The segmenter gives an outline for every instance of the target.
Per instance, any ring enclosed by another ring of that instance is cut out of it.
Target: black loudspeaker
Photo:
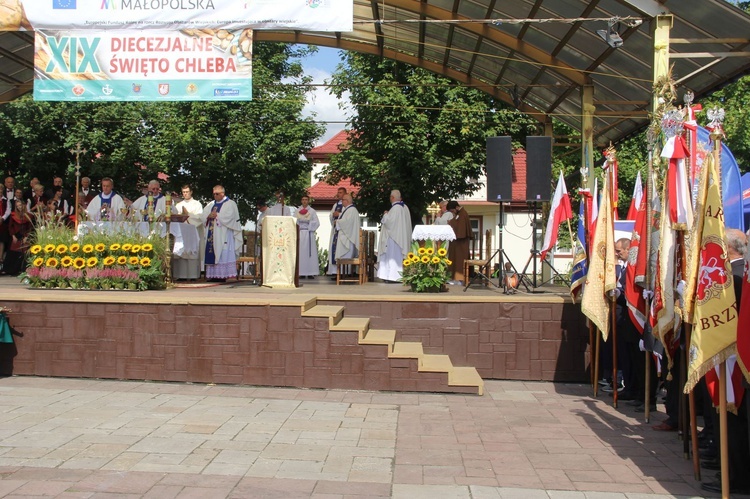
[[[551,197],[552,138],[545,136],[526,136],[526,160],[527,164],[526,175],[526,193],[527,201],[549,201]]]
[[[511,146],[511,139],[508,135],[499,137],[488,137],[486,143],[486,166],[487,188],[487,201],[494,202],[510,202],[512,195],[513,173],[513,164]]]

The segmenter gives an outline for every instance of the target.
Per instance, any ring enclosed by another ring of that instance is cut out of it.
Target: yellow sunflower
[[[141,246],[138,244],[134,244],[131,248],[131,253],[137,253],[141,250]]]
[[[73,266],[73,258],[68,255],[65,255],[61,260],[61,265],[64,267],[70,267],[72,264]]]
[[[430,257],[426,255],[425,255],[421,257],[421,262],[426,264],[430,262]]]
[[[407,267],[411,265],[411,259],[407,258],[402,261],[404,267]]]
[[[121,245],[118,243],[114,243],[110,245],[109,250],[112,251],[116,251],[120,249]]]
[[[74,243],[70,245],[69,249],[71,253],[75,253],[79,251],[80,250],[80,246],[78,243]]]
[[[412,252],[409,252],[407,255],[407,259],[411,259],[416,255]]]
[[[424,255],[426,253],[426,249],[424,247],[420,247],[418,250],[418,254],[420,255]]]
[[[53,244],[46,244],[44,247],[44,252],[46,253],[50,253],[54,251],[55,249],[55,245]]]
[[[131,250],[132,244],[128,243],[124,243],[121,248],[122,250],[127,252]]]
[[[75,258],[73,262],[73,266],[77,269],[83,269],[86,265],[86,260],[81,257],[77,257],[79,258]]]
[[[140,260],[140,265],[144,267],[148,267],[151,265],[151,261],[150,258],[146,257],[145,257],[141,259]]]
[[[122,255],[117,258],[117,263],[120,265],[124,265],[127,263],[128,259],[126,256]]]
[[[448,259],[445,259],[446,266],[447,264],[448,266],[452,265],[452,261]]]
[[[433,264],[439,264],[441,260],[440,259],[439,257],[435,256],[433,256],[431,261],[432,261]]]
[[[105,266],[109,266],[113,265],[116,261],[116,258],[112,256],[107,256],[103,261],[103,265]]]
[[[415,255],[415,256],[411,258],[411,261],[414,263],[416,263],[420,261],[420,257]]]
[[[434,248],[431,247],[426,249],[426,254],[431,256],[432,255],[434,254]]]
[[[152,251],[153,249],[153,245],[150,243],[144,243],[141,247],[141,251],[146,252]]]
[[[58,244],[55,251],[57,252],[55,253],[62,255],[66,253],[67,253],[68,249],[67,245],[63,244]]]
[[[42,246],[38,244],[35,245],[34,245],[30,248],[30,252],[32,255],[36,255],[39,254],[42,250]]]
[[[86,266],[90,268],[95,267],[98,263],[98,259],[95,257],[91,257],[86,260]]]
[[[97,243],[95,246],[95,250],[98,252],[103,252],[106,248],[105,244],[103,243]]]
[[[87,244],[83,246],[83,252],[87,254],[89,254],[93,252],[94,250],[94,246],[91,244]]]
[[[129,264],[134,265],[138,265],[139,263],[139,259],[137,256],[133,256],[129,258]]]
[[[52,257],[48,259],[47,260],[45,265],[48,267],[57,267],[59,263],[59,262],[56,258]]]
[[[36,267],[41,267],[44,263],[44,258],[42,257],[38,257],[33,261],[33,265]]]
[[[439,248],[437,254],[442,257],[446,256],[447,252],[448,251],[444,248]]]

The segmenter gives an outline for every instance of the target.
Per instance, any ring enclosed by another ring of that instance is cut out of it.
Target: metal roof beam
[[[517,51],[532,61],[541,65],[550,66],[563,77],[578,85],[584,85],[586,77],[580,71],[551,56],[544,51],[505,33],[487,24],[477,23],[464,23],[459,27],[462,29],[495,42],[510,49]],[[450,20],[454,18],[453,14],[448,10],[430,5],[417,0],[388,0],[388,6],[405,10],[418,16],[422,14],[428,19],[445,20]],[[454,16],[459,20],[472,20],[464,16]]]

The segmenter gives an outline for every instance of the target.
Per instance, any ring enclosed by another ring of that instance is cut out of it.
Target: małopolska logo
[[[76,9],[76,0],[53,0],[53,4],[52,8],[55,9]]]
[[[310,7],[311,8],[315,8],[319,7],[323,5],[323,0],[305,0],[306,6]]]

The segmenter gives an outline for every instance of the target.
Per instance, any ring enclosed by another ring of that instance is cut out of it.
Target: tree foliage
[[[430,202],[472,193],[480,187],[476,181],[484,171],[486,137],[510,134],[517,144],[527,135],[538,134],[538,123],[478,90],[466,87],[422,69],[368,55],[351,52],[344,55],[345,64],[340,65],[332,77],[333,91],[340,98],[345,92],[349,93],[353,111],[349,118],[353,132],[348,149],[333,158],[324,173],[334,182],[348,176],[360,189],[357,199],[358,209],[378,222],[384,211],[390,207],[389,194],[392,189],[399,189],[415,220],[421,217]]]
[[[208,199],[214,185],[223,183],[229,196],[237,201],[243,219],[254,219],[257,201],[269,199],[275,190],[282,189],[294,196],[306,186],[311,166],[301,157],[325,131],[311,118],[302,118],[306,94],[310,89],[301,84],[311,81],[303,72],[299,59],[313,49],[285,44],[257,43],[254,48],[253,71],[253,100],[249,102],[67,103],[36,102],[27,97],[0,106],[0,159],[7,174],[18,177],[17,184],[26,184],[31,177],[38,177],[43,184],[50,183],[53,175],[62,175],[69,189],[75,185],[75,157],[68,151],[79,143],[88,151],[81,159],[81,174],[92,178],[95,183],[107,176],[114,178],[117,191],[132,199],[140,195],[142,185],[160,173],[168,174],[170,180],[163,185],[164,189],[178,191],[183,184],[191,184],[198,199]]]

